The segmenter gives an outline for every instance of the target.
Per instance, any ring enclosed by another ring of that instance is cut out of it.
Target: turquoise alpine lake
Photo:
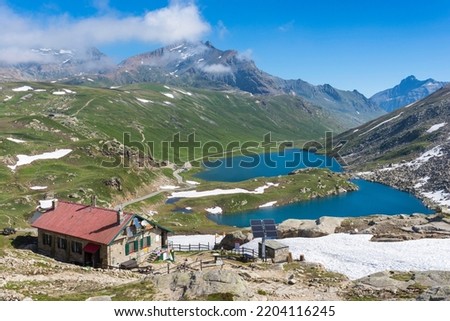
[[[288,219],[316,219],[323,216],[344,217],[352,217],[365,216],[375,214],[383,214],[387,215],[420,213],[427,214],[435,213],[428,208],[417,198],[410,194],[390,187],[385,185],[360,179],[356,179],[351,181],[359,186],[359,190],[338,195],[315,199],[308,201],[304,201],[277,207],[265,208],[230,214],[224,214],[220,215],[212,214],[208,215],[209,219],[213,220],[219,224],[240,227],[248,227],[250,219],[259,219],[272,218],[278,223]]]
[[[263,208],[230,214],[211,214],[207,216],[219,224],[240,227],[248,227],[250,219],[259,219],[272,218],[278,223],[288,219],[316,219],[323,216],[350,217],[365,216],[375,214],[383,214],[387,215],[420,213],[427,214],[435,213],[426,207],[420,200],[411,194],[390,187],[382,184],[367,181],[360,179],[355,179],[351,181],[359,186],[359,190],[338,195],[321,198],[275,207]],[[222,159],[215,163],[205,163],[205,170],[196,176],[209,181],[216,181],[237,182],[258,177],[272,177],[287,174],[296,169],[310,167],[328,168],[335,172],[341,172],[342,168],[336,160],[332,158],[297,149],[289,149],[279,153],[261,154],[255,154]]]
[[[247,156],[239,156],[216,160],[215,162],[208,162],[204,164],[205,170],[195,175],[199,178],[210,181],[237,182],[258,177],[271,177],[281,175],[286,175],[290,172],[296,169],[311,167],[320,168],[327,168],[335,172],[341,172],[342,168],[338,162],[333,158],[298,149],[286,149],[282,151],[264,154],[253,153]]]

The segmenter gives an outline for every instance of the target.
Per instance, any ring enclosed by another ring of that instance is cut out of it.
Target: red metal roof
[[[81,204],[59,201],[57,205],[56,209],[52,209],[43,214],[32,225],[33,227],[90,241],[102,244],[109,244],[129,222],[133,216],[131,213],[123,213],[123,219],[120,225],[117,221],[117,212],[113,210],[89,206]]]

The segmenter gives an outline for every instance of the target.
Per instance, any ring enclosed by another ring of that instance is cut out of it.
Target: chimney
[[[91,198],[91,207],[96,207],[97,205],[97,199],[96,195],[92,195]]]
[[[123,219],[123,210],[120,208],[117,212],[117,224],[120,225],[122,223]]]
[[[50,209],[54,209],[53,210],[57,208],[58,204],[58,200],[57,199],[53,199],[52,202],[52,208]]]

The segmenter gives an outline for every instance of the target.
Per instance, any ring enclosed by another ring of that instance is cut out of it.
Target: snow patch
[[[49,188],[46,186],[31,186],[30,189],[33,190],[43,190]]]
[[[444,122],[442,123],[436,124],[432,126],[425,132],[430,133],[431,133],[436,131],[443,127],[448,123]]]
[[[164,96],[174,99],[174,95],[171,93],[162,93]]]
[[[160,186],[160,189],[165,190],[172,190],[180,188],[180,186],[168,185],[167,185]]]
[[[223,238],[222,234],[220,236],[216,234],[217,235],[177,235],[169,236],[168,239],[169,243],[185,245],[194,244],[198,245],[199,243],[204,244],[210,244],[210,249],[212,250],[214,246],[215,243],[220,243],[220,242]]]
[[[12,96],[8,96],[7,94],[6,99],[5,97],[3,101],[6,102],[12,99],[14,97]]]
[[[184,45],[183,43],[182,45],[180,45],[170,49],[168,50],[171,52],[178,49],[182,48]]]
[[[195,181],[187,180],[186,183],[190,185],[199,185],[200,183]]]
[[[320,263],[330,270],[347,275],[351,279],[357,279],[373,273],[389,270],[406,271],[449,270],[450,264],[450,239],[426,239],[397,242],[370,242],[372,235],[331,234],[327,236],[316,238],[286,238],[278,241],[289,246],[289,250],[295,258],[303,254],[308,261]],[[242,246],[249,249],[258,250],[258,243],[262,240],[258,238]]]
[[[422,195],[430,199],[438,204],[442,206],[450,206],[450,194],[444,191],[445,190],[439,190],[441,191],[427,192],[422,192]]]
[[[364,135],[377,128],[381,126],[386,123],[390,122],[400,117],[403,113],[402,111],[401,113],[396,116],[393,117],[380,123],[363,133],[358,136],[360,136]]]
[[[8,165],[9,168],[13,171],[15,171],[18,166],[21,166],[29,164],[37,160],[58,159],[63,157],[70,153],[73,150],[69,149],[62,149],[60,150],[56,150],[53,152],[47,152],[42,154],[30,156],[26,155],[17,155],[18,161],[15,165]]]
[[[44,89],[35,89],[34,92],[45,92],[48,90]]]
[[[29,86],[21,86],[23,87],[18,87],[11,90],[15,92],[20,92],[33,91],[33,88]]]
[[[417,169],[434,157],[440,157],[444,156],[443,151],[442,153],[442,148],[439,144],[438,146],[436,146],[430,150],[425,152],[415,159],[409,162],[398,164],[393,164],[392,166],[385,168],[380,169],[380,171],[389,171],[405,166],[412,167],[416,169]]]
[[[8,139],[6,140],[16,143],[26,143],[26,141],[22,140],[9,137],[5,139]]]
[[[271,207],[275,205],[277,202],[278,201],[270,201],[272,202],[268,202],[259,206],[259,208]]]
[[[55,95],[66,95],[66,92],[64,91],[56,91],[51,94]]]
[[[246,190],[241,188],[227,189],[218,189],[203,191],[198,191],[194,190],[190,191],[175,192],[170,195],[169,198],[197,198],[210,196],[221,195],[240,194],[238,193],[251,194],[263,194],[266,189],[272,186],[278,186],[280,184],[268,183],[265,185],[257,188],[253,191]]]
[[[180,89],[174,89],[177,91],[185,95],[192,96],[192,93],[191,92],[187,92]]]
[[[212,208],[207,208],[205,209],[208,213],[213,214],[222,214],[223,212],[222,208],[217,206]]]
[[[430,178],[429,176],[425,176],[427,177],[420,178],[416,184],[415,183],[414,188],[418,189],[419,188],[423,187],[429,180]]]
[[[153,103],[153,101],[140,98],[138,98],[136,97],[137,100],[143,103]]]

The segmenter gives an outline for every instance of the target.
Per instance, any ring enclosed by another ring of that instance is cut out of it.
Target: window
[[[51,246],[52,244],[52,235],[44,233],[43,236],[43,244],[46,245]]]
[[[57,247],[60,249],[67,249],[67,240],[63,238],[59,237],[57,239]]]
[[[134,241],[132,241],[125,244],[125,254],[128,255],[135,252],[139,250],[138,243],[138,241],[136,240]]]
[[[151,236],[147,236],[143,238],[140,241],[140,247],[143,248],[147,248],[151,246]]]
[[[82,252],[82,243],[74,241],[72,241],[71,244],[71,250],[74,254],[75,253],[81,254]]]

